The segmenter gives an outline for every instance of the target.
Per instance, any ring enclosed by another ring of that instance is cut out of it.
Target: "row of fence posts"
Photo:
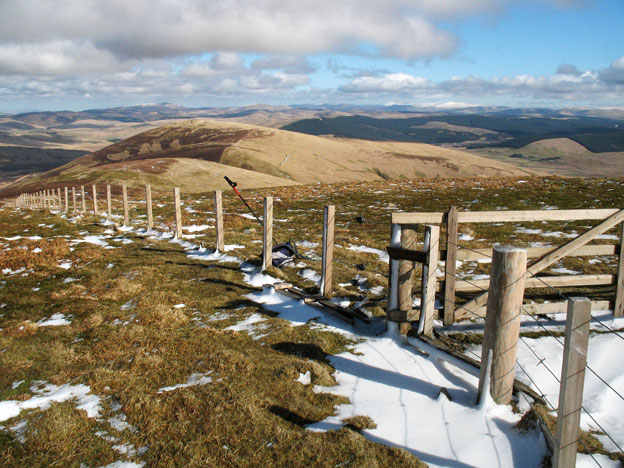
[[[326,297],[331,296],[333,289],[333,262],[335,209],[334,205],[324,206],[321,294]],[[61,188],[53,189],[42,190],[32,194],[21,194],[16,201],[16,206],[21,207],[51,209],[62,210],[61,203]],[[272,263],[273,233],[273,197],[263,197],[263,269],[270,267]],[[223,210],[223,199],[221,191],[214,191],[216,242],[216,251],[221,253],[225,251]],[[182,220],[180,188],[173,188],[175,225],[175,238],[182,239]],[[78,210],[76,191],[76,187],[71,187],[73,214],[87,213],[85,188],[83,184],[80,188],[81,200],[81,210]],[[152,197],[151,185],[145,185],[145,193],[147,220],[146,227],[148,231],[153,229]],[[123,184],[122,191],[124,226],[130,225],[127,185]],[[107,220],[112,221],[112,206],[111,185],[106,185]],[[93,215],[98,217],[99,213],[97,194],[97,187],[94,183],[92,190]],[[70,187],[65,187],[65,204],[64,209],[65,213],[70,213],[68,195]]]

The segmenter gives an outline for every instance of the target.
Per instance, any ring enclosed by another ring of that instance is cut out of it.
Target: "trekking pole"
[[[264,227],[264,224],[256,214],[254,211],[242,196],[236,188],[237,184],[238,183],[234,182],[226,176],[224,178],[228,183],[243,202],[258,222],[259,223]]]
[[[262,227],[264,228],[264,224],[256,214],[254,211],[242,196],[236,188],[237,184],[237,183],[233,181],[226,176],[224,176],[224,178],[236,193],[243,202],[248,209]],[[273,241],[275,244],[279,244],[274,238]]]

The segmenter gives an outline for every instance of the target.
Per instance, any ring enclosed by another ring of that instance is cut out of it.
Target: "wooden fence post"
[[[94,184],[92,185],[93,201],[93,210],[94,216],[98,216],[99,214],[98,208],[97,197],[96,185]]]
[[[76,188],[74,187],[72,187],[72,196],[73,212],[74,216],[77,212],[76,195]]]
[[[553,468],[574,468],[576,464],[576,457],[579,434],[583,391],[591,316],[591,301],[587,298],[574,297],[569,299],[568,306],[560,389],[556,430],[556,441],[553,456]]]
[[[107,184],[106,194],[107,200],[107,220],[111,222],[112,215],[112,211],[111,192],[111,188],[110,184]]]
[[[68,186],[64,187],[64,199],[65,209],[65,213],[69,213],[69,203],[68,190]]]
[[[57,209],[60,211],[62,207],[61,190],[59,186],[57,189]]]
[[[489,393],[497,404],[510,404],[515,376],[515,369],[523,300],[527,255],[526,249],[509,246],[495,245],[493,251],[493,256],[485,325],[482,349],[480,378],[477,399],[477,404],[483,392],[489,390],[484,388],[489,367],[491,368]],[[493,356],[490,362],[490,350]]]
[[[223,218],[222,195],[222,191],[215,191],[215,217],[216,239],[216,252],[224,252],[224,233]]]
[[[456,206],[452,206],[447,215],[447,253],[445,261],[444,302],[444,311],[443,322],[445,326],[452,326],[455,320],[455,314],[456,272],[456,264],[458,233],[458,215]]]
[[[81,213],[82,211],[83,215],[86,214],[86,201],[85,188],[83,184],[81,187],[81,204],[82,208]]]
[[[388,287],[387,309],[386,314],[386,322],[391,319],[392,313],[398,309],[398,287],[399,265],[399,260],[390,260],[389,264]],[[400,247],[401,231],[401,224],[391,224],[391,232],[390,247]]]
[[[620,228],[620,240],[618,264],[616,288],[616,297],[614,311],[614,316],[619,317],[624,316],[624,223],[621,223]]]
[[[324,206],[323,231],[321,286],[321,295],[328,298],[331,294],[333,289],[333,260],[334,238],[335,214],[335,205]]]
[[[263,228],[263,270],[265,270],[272,265],[272,245],[273,203],[273,197],[264,197],[264,205]]]
[[[418,333],[433,337],[433,324],[435,312],[436,279],[438,266],[439,252],[439,234],[440,230],[439,226],[425,226],[425,233],[424,250],[428,252],[428,262],[423,266],[422,277],[422,288],[421,311]]]
[[[151,186],[149,185],[145,185],[146,200],[147,222],[147,230],[150,231],[153,229],[153,220],[152,203]]]
[[[405,317],[405,321],[401,325],[401,333],[405,334],[409,331],[410,325],[406,323],[417,319],[412,306],[413,281],[415,266],[413,261],[405,260],[400,260],[398,271],[398,308],[401,312],[401,316]],[[400,246],[402,249],[411,250],[415,250],[417,235],[417,225],[401,225]]]
[[[129,224],[129,214],[128,199],[127,188],[126,184],[123,184],[122,187],[123,208],[124,216],[124,226],[128,226]]]
[[[182,236],[182,218],[180,202],[180,190],[177,186],[174,190],[174,198],[175,214],[176,238],[181,240]]]

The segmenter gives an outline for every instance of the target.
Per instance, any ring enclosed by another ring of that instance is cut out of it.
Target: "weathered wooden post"
[[[77,208],[76,195],[76,188],[74,187],[72,187],[72,196],[73,212],[74,216],[77,212]]]
[[[399,260],[390,260],[389,264],[388,287],[387,309],[386,314],[386,325],[388,320],[397,321],[390,316],[398,309],[398,287],[399,265]],[[400,239],[401,241],[401,228],[400,224],[391,224],[391,232],[390,247],[397,248],[401,246]]]
[[[423,249],[428,253],[427,263],[423,265],[422,276],[422,288],[421,311],[418,333],[423,334],[429,337],[433,337],[433,323],[435,316],[435,306],[436,282],[439,254],[439,234],[440,230],[439,226],[425,226],[425,237]]]
[[[57,203],[57,208],[60,212],[61,208],[61,190],[59,186],[57,189],[57,195],[56,199]]]
[[[147,230],[150,231],[153,229],[153,220],[152,203],[151,186],[149,185],[145,185],[146,200],[147,222]]]
[[[409,322],[416,320],[418,313],[414,313],[412,296],[413,290],[413,283],[415,266],[413,261],[407,260],[400,260],[398,274],[398,307],[406,321],[401,324],[401,333],[407,334],[411,326]],[[400,236],[401,248],[407,250],[415,250],[417,237],[417,225],[406,225],[401,225],[401,232]]]
[[[99,214],[98,207],[97,196],[96,185],[94,184],[92,185],[93,203],[93,212],[94,216],[98,216]]]
[[[335,205],[329,205],[324,207],[323,229],[322,248],[322,262],[321,285],[321,295],[328,298],[331,294],[333,289],[333,260],[334,238],[335,214]]]
[[[111,191],[111,187],[108,183],[107,185],[107,189],[106,193],[107,199],[107,220],[111,222],[112,214],[112,210]]]
[[[124,226],[129,226],[129,216],[128,199],[127,188],[126,184],[123,184],[122,187],[123,208],[124,216]]]
[[[491,273],[481,360],[481,368],[477,401],[479,403],[486,381],[486,377],[489,369],[490,383],[489,390],[493,400],[498,404],[510,404],[515,376],[515,369],[523,300],[527,257],[526,249],[509,246],[495,245],[493,251],[493,257]]]
[[[263,271],[272,265],[272,249],[273,211],[273,197],[264,197],[263,229]]]
[[[65,213],[69,213],[69,201],[68,192],[68,188],[66,185],[64,188],[64,197]]]
[[[587,298],[574,297],[569,299],[568,305],[563,358],[556,430],[556,441],[553,456],[553,468],[574,468],[576,464],[576,457],[579,435],[583,390],[591,316],[591,301]]]
[[[216,239],[216,252],[224,252],[224,233],[223,218],[222,195],[222,191],[215,191],[215,217]]]
[[[82,207],[81,211],[83,215],[86,214],[86,197],[85,188],[83,184],[81,187],[81,207]]]
[[[445,326],[452,326],[455,320],[455,300],[456,286],[455,282],[456,278],[456,263],[458,235],[458,217],[457,208],[452,206],[447,215],[447,253],[445,261],[445,266],[444,311],[443,322]]]
[[[616,298],[614,312],[614,316],[619,317],[624,316],[624,223],[621,223],[620,228],[620,240],[618,264],[617,278],[616,289]]]
[[[176,239],[182,239],[182,218],[180,198],[180,190],[177,186],[174,190],[174,199],[175,213]]]

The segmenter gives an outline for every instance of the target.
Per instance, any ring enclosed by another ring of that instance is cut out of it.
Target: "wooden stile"
[[[582,406],[583,389],[587,357],[587,353],[591,316],[591,302],[586,298],[569,298],[568,307],[560,388],[556,430],[556,441],[553,456],[553,468],[574,468],[576,464],[576,458]]]
[[[445,278],[444,283],[445,287],[444,298],[444,311],[443,322],[445,326],[449,326],[453,324],[455,320],[455,304],[456,282],[456,264],[457,254],[458,232],[458,215],[457,208],[454,206],[450,208],[447,217],[447,249],[445,261]]]
[[[624,210],[615,210],[615,213],[593,228],[550,252],[531,264],[526,270],[529,278],[534,276],[541,271],[598,236],[624,221]],[[488,292],[486,292],[456,310],[456,317],[458,318],[472,312],[474,312],[487,302]],[[606,211],[604,210],[595,210],[598,211]]]
[[[152,200],[151,185],[145,185],[146,206],[147,218],[147,230],[150,231],[153,229],[153,219]]]
[[[526,268],[526,250],[508,246],[495,246],[487,308],[486,318],[481,359],[481,368],[477,398],[480,399],[483,392],[488,390],[484,388],[488,371],[490,370],[490,384],[489,389],[492,399],[498,404],[510,404],[515,376],[515,369],[524,291],[524,283]]]
[[[129,224],[129,212],[128,199],[127,188],[126,184],[123,184],[122,187],[123,208],[124,216],[124,226],[128,226]]]
[[[174,200],[175,214],[176,238],[181,240],[182,236],[182,216],[181,209],[180,194],[180,190],[177,186],[174,190]]]
[[[334,238],[335,214],[335,205],[329,205],[324,207],[323,235],[322,254],[322,261],[321,294],[325,297],[329,297],[333,290],[333,260]]]
[[[263,269],[269,268],[272,264],[272,246],[273,240],[272,236],[273,226],[273,197],[265,197],[264,200],[263,232]]]
[[[224,235],[223,216],[222,195],[222,191],[215,191],[215,217],[216,239],[216,252],[224,252]]]

